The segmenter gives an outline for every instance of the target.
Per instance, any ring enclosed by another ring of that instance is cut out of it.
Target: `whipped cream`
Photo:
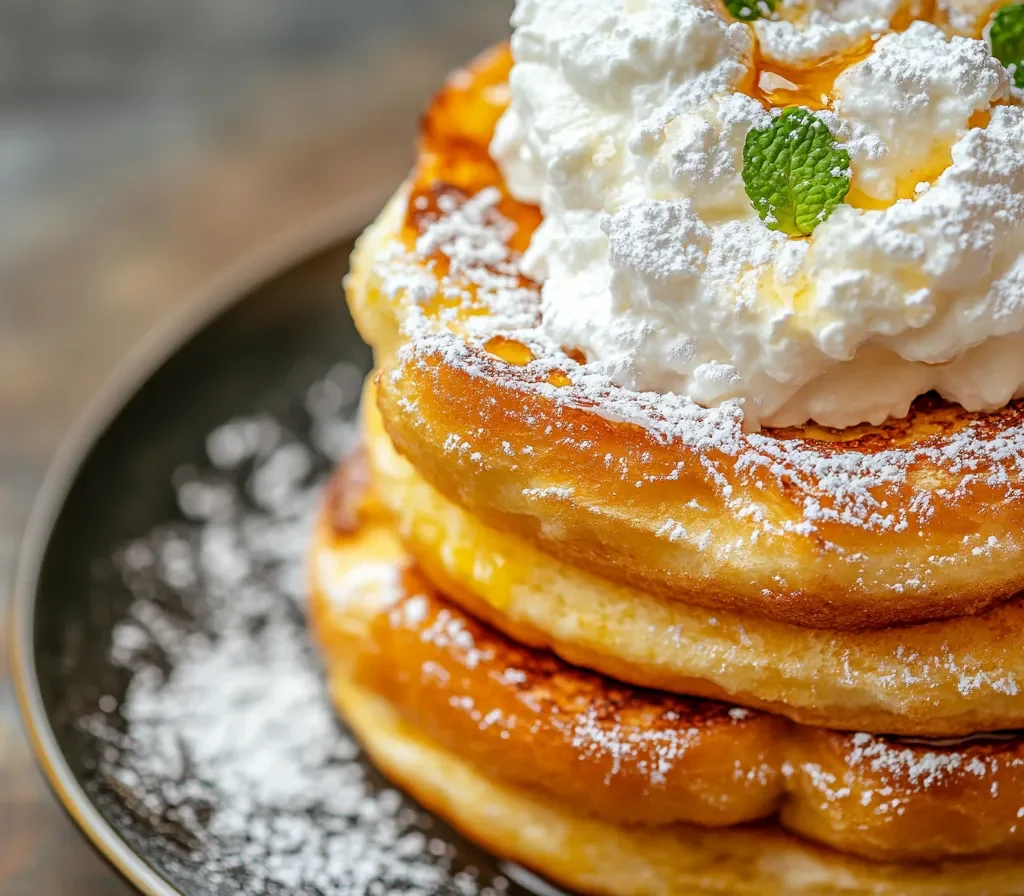
[[[986,24],[994,11],[1004,4],[1004,0],[935,0],[939,19],[945,23],[951,32],[972,37],[980,37]]]
[[[865,46],[909,7],[880,0],[831,0],[807,9],[783,2],[779,22],[736,23],[710,0],[520,0],[513,16],[511,103],[495,134],[492,150],[515,197],[540,204],[545,215],[522,264],[542,284],[543,327],[558,344],[584,350],[590,363],[628,388],[678,393],[708,407],[732,401],[742,407],[747,428],[815,422],[838,427],[905,415],[914,398],[932,389],[972,410],[993,409],[1024,393],[1024,115],[1006,72],[981,41],[948,35],[924,21],[880,38],[865,56]],[[772,113],[746,93],[754,78],[755,41],[790,66],[858,46],[863,57],[836,78],[830,108],[818,113],[851,156],[851,196],[807,240],[769,230],[753,210],[741,180],[743,142],[750,129],[766,125]]]
[[[781,65],[797,68],[806,68],[832,58],[855,52],[875,35],[889,31],[896,17],[917,12],[918,0],[819,0],[808,7],[807,0],[782,0],[777,5],[777,17],[758,19],[753,24],[763,57]]]
[[[1002,66],[995,60],[985,42],[954,37],[950,41],[935,27],[918,21],[903,33],[883,36],[866,59],[846,69],[835,81],[833,93],[839,115],[832,128],[847,138],[852,157],[853,187],[880,201],[911,197],[916,184],[933,180],[949,166],[951,148],[965,133],[972,116],[1009,97],[1009,81]]]

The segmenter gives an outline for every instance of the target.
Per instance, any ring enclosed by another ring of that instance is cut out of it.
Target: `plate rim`
[[[186,896],[146,862],[102,815],[76,778],[60,748],[44,705],[37,673],[34,639],[36,600],[43,559],[55,525],[69,493],[96,444],[134,395],[173,355],[219,315],[240,302],[264,282],[348,237],[356,236],[384,205],[389,191],[375,188],[360,192],[310,216],[243,254],[184,300],[179,308],[161,318],[117,363],[65,433],[51,459],[30,508],[16,556],[7,617],[10,673],[22,724],[34,758],[53,794],[79,831],[116,871],[145,896]]]

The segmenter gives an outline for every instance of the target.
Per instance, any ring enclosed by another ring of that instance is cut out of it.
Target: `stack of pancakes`
[[[378,364],[364,391],[364,447],[338,470],[321,517],[312,554],[313,620],[339,709],[387,774],[477,842],[573,888],[611,894],[746,893],[1024,894],[1024,740],[1015,732],[1024,717],[1024,611],[1017,595],[1024,585],[1024,407],[981,416],[925,398],[904,421],[838,431],[813,427],[748,434],[724,412],[704,411],[666,397],[630,394],[590,379],[578,349],[546,347],[529,336],[539,313],[538,289],[516,267],[541,214],[509,197],[487,147],[507,99],[508,51],[501,47],[452,77],[426,115],[415,173],[359,244],[347,288],[350,306]]]

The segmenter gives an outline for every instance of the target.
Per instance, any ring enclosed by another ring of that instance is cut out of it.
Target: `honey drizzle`
[[[484,346],[485,350],[497,357],[514,366],[523,367],[536,359],[533,352],[528,346],[517,340],[500,335],[496,335],[487,341]],[[558,388],[562,388],[572,385],[572,381],[564,370],[556,368],[550,371],[546,378],[546,382]]]
[[[985,7],[978,9],[972,16],[976,24],[973,33],[964,35],[976,39],[984,39],[984,33],[994,14],[1000,6],[1004,5],[1005,0],[990,0]],[[951,20],[950,10],[940,8],[935,14],[931,20],[948,34],[958,33],[963,34],[965,32],[955,32]]]
[[[752,83],[747,92],[768,109],[792,106],[805,106],[812,110],[822,110],[830,107],[835,79],[847,68],[869,54],[872,44],[868,41],[860,52],[824,62],[809,68],[793,68],[771,62],[762,57],[759,47],[756,55]]]
[[[948,168],[953,164],[951,147],[944,146],[932,153],[930,158],[919,168],[902,178],[897,195],[891,199],[878,199],[867,195],[858,190],[851,188],[845,200],[846,204],[864,210],[881,210],[889,207],[895,202],[902,199],[913,199],[917,194],[917,185],[923,183],[932,184]],[[967,123],[968,129],[986,128],[991,121],[991,109],[982,109],[972,114]],[[999,101],[992,105],[1009,105],[1009,102]]]
[[[514,366],[525,366],[536,358],[528,346],[516,340],[499,335],[491,338],[484,345],[485,350],[499,358]]]
[[[991,109],[975,111],[970,117],[967,124],[969,129],[974,129],[978,128],[983,129],[987,128],[991,120]],[[997,103],[993,105],[999,105],[1003,103]]]
[[[869,37],[858,46],[836,58],[831,58],[808,67],[788,66],[765,59],[755,35],[755,48],[752,73],[744,90],[768,109],[799,105],[816,111],[828,108],[834,99],[834,82],[844,70],[868,57],[880,35]],[[933,21],[936,15],[936,0],[919,0],[907,3],[891,23],[889,32],[903,32],[916,20]]]
[[[767,110],[797,105],[818,111],[830,108],[833,102],[835,81],[845,70],[866,58],[882,34],[869,38],[856,48],[840,56],[803,68],[783,65],[767,60],[755,38],[754,65],[743,91],[760,102]],[[920,170],[905,178],[901,190],[892,199],[878,199],[851,187],[845,201],[847,205],[863,210],[884,210],[898,200],[914,198],[918,183],[931,183],[953,162],[948,149],[937,153]],[[937,23],[940,18],[936,0],[919,0],[907,4],[892,21],[888,33],[903,32],[915,21],[921,20]],[[970,129],[987,127],[991,117],[990,110],[979,110],[967,121]]]

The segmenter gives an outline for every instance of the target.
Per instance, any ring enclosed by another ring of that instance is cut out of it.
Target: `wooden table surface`
[[[19,533],[51,455],[77,413],[142,333],[228,264],[274,239],[304,219],[373,188],[397,184],[409,164],[418,109],[449,68],[505,34],[510,3],[500,0],[308,0],[300,5],[258,0],[236,3],[191,0],[126,6],[102,0],[14,5],[14,12],[0,12],[0,32],[5,40],[0,96],[0,508],[0,611],[5,604]],[[86,845],[47,790],[29,754],[7,677],[5,615],[0,612],[0,893],[9,896],[125,894],[130,890]]]

